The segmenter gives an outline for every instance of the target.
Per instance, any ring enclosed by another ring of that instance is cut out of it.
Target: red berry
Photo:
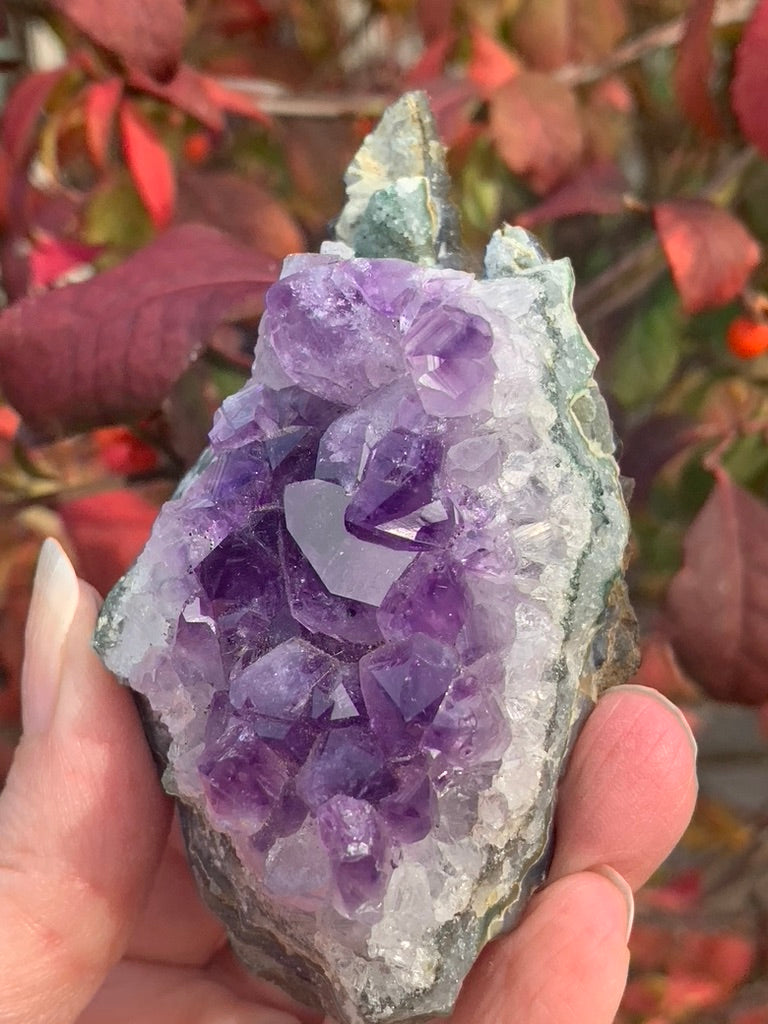
[[[729,350],[737,357],[743,359],[753,359],[765,353],[768,348],[768,324],[761,324],[744,317],[738,317],[730,325],[727,332],[727,342]]]
[[[205,161],[210,155],[212,147],[210,138],[205,132],[197,132],[187,137],[184,141],[184,154],[188,161],[193,164],[199,164]]]

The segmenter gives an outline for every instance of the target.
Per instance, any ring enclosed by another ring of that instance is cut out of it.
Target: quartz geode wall
[[[482,943],[514,921],[546,861],[554,788],[575,729],[603,675],[629,670],[632,661],[620,574],[628,527],[607,415],[592,378],[596,358],[572,316],[570,266],[549,260],[522,230],[505,228],[490,240],[483,278],[456,268],[460,260],[441,156],[423,100],[407,96],[384,119],[350,170],[349,200],[333,242],[319,254],[290,257],[267,298],[251,381],[219,410],[206,454],[161,513],[145,552],[105,604],[96,642],[108,666],[142,697],[149,735],[164,764],[164,784],[181,802],[191,858],[205,895],[227,924],[244,961],[346,1022],[395,1021],[447,1012]]]

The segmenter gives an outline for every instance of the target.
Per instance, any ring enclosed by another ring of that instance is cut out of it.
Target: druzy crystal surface
[[[505,227],[491,239],[482,276],[462,270],[440,154],[422,99],[409,96],[391,111],[350,170],[349,200],[333,242],[320,253],[290,257],[267,297],[251,380],[216,415],[208,450],[160,515],[147,548],[105,605],[96,642],[110,668],[140,695],[150,739],[163,765],[165,785],[180,802],[191,860],[207,897],[228,925],[234,946],[246,963],[349,1024],[407,1020],[448,1011],[482,943],[512,924],[546,865],[554,788],[571,740],[603,676],[630,662],[624,640],[620,569],[627,537],[627,522],[605,408],[592,380],[595,357],[572,316],[570,265],[549,261],[525,232]]]

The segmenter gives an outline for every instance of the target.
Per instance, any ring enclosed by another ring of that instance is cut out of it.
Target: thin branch
[[[291,93],[270,81],[249,78],[221,77],[222,84],[241,92],[258,102],[264,112],[272,116],[292,118],[304,117],[322,119],[355,116],[378,117],[395,97],[394,94],[368,93],[324,94]],[[581,85],[593,83],[642,58],[653,51],[677,45],[682,38],[685,27],[685,17],[680,17],[649,30],[616,49],[607,60],[597,65],[567,65],[554,72],[553,77],[568,85]],[[746,22],[755,5],[755,0],[719,0],[714,11],[712,22],[716,28]]]
[[[673,47],[681,41],[686,27],[686,16],[681,16],[662,25],[652,28],[616,49],[605,61],[597,65],[567,65],[554,72],[553,77],[568,85],[583,85],[597,81],[632,63],[636,62],[655,50]],[[755,5],[756,0],[719,0],[714,9],[712,23],[716,27],[743,23],[748,19]]]
[[[574,303],[577,313],[581,319],[594,323],[642,295],[663,272],[665,265],[658,239],[655,233],[645,239],[584,286],[577,289]],[[699,192],[698,197],[712,201],[722,200],[723,193],[732,191],[757,156],[756,151],[749,146],[738,152],[720,168]]]

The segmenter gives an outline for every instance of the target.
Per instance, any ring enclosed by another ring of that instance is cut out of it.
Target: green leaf
[[[616,399],[626,408],[632,408],[646,404],[658,397],[672,379],[679,363],[683,320],[676,293],[669,287],[664,287],[655,293],[656,301],[637,316],[616,349],[611,365],[609,385]]]
[[[755,433],[738,439],[725,454],[722,459],[722,464],[732,478],[739,484],[745,487],[750,487],[768,471],[768,448],[762,434]]]
[[[96,191],[84,215],[83,240],[92,245],[104,246],[109,250],[118,250],[105,254],[106,259],[100,262],[110,265],[121,260],[124,256],[146,244],[154,238],[154,231],[148,214],[127,172],[122,171],[104,187]]]

